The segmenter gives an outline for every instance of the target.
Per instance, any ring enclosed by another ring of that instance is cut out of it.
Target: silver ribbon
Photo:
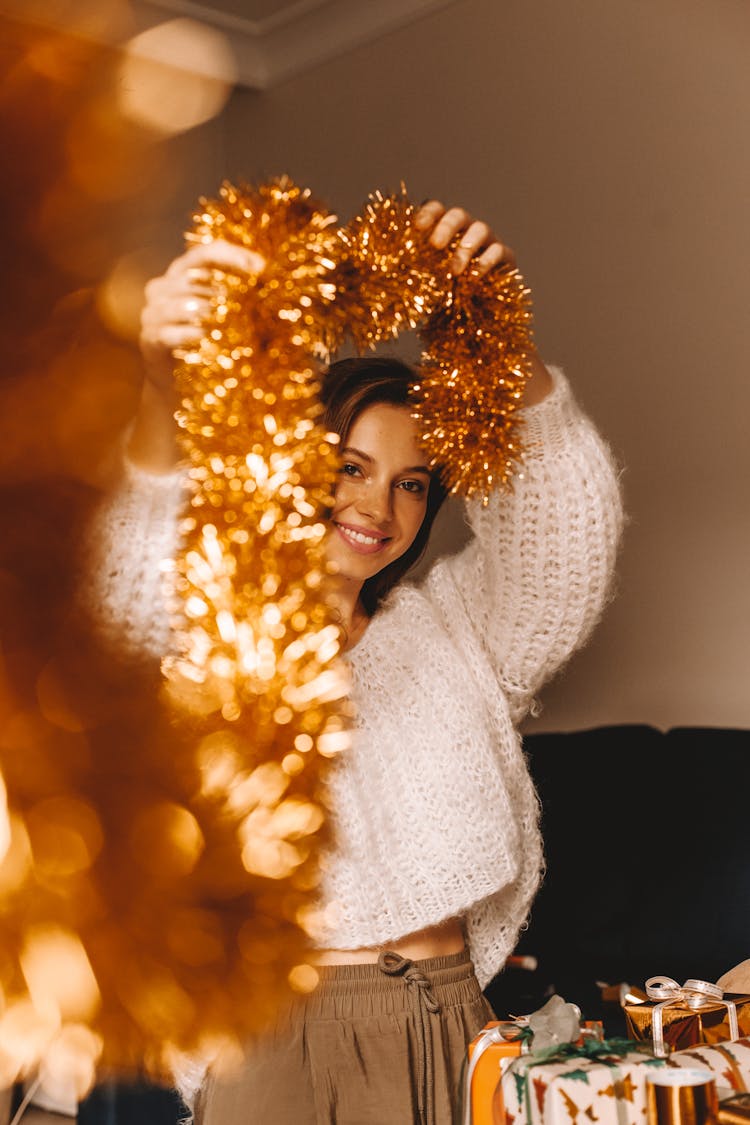
[[[724,999],[724,990],[719,986],[700,979],[687,979],[682,986],[671,978],[663,976],[654,976],[646,981],[646,992],[649,999],[656,1002],[652,1015],[652,1030],[654,1053],[656,1057],[663,1058],[669,1054],[664,1042],[663,1013],[666,1008],[680,1005],[696,1011],[721,1003],[726,1007],[729,1020],[730,1040],[739,1039],[739,1031],[736,1008],[733,1001]]]
[[[524,1018],[520,1017],[517,1021],[503,1021],[495,1027],[483,1029],[479,1034],[466,1072],[463,1125],[472,1125],[472,1103],[471,1099],[473,1075],[480,1060],[485,1051],[492,1045],[517,1038],[520,1027],[524,1026]],[[498,1081],[501,1075],[498,1071]]]

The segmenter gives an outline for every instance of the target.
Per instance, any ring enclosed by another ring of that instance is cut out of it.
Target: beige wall
[[[750,378],[748,339],[750,272],[750,4],[741,0],[460,0],[446,9],[262,95],[238,90],[225,114],[226,175],[254,179],[287,171],[348,217],[373,187],[396,188],[403,178],[415,199],[433,195],[487,217],[516,249],[535,296],[538,341],[546,358],[564,364],[586,405],[610,439],[622,464],[630,525],[621,561],[618,597],[590,646],[546,692],[539,728],[571,729],[605,723],[750,725],[748,677],[750,527],[748,523]]]

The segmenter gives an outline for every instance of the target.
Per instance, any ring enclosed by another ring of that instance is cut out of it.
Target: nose
[[[390,487],[385,483],[370,480],[360,494],[356,505],[359,513],[364,517],[381,526],[385,525],[390,521],[392,514],[392,501]]]

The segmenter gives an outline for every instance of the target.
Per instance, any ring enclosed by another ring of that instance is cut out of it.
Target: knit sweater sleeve
[[[182,471],[166,474],[149,473],[126,461],[119,481],[102,499],[89,524],[82,547],[81,574],[78,598],[83,611],[106,648],[130,662],[160,659],[169,648],[170,633],[164,594],[164,574],[174,557],[177,544],[177,524],[183,495],[184,475]]]
[[[461,603],[459,611],[480,641],[499,678],[515,722],[519,722],[528,711],[538,690],[588,638],[602,611],[609,592],[623,520],[620,492],[611,454],[589,419],[579,410],[563,372],[552,367],[553,389],[542,402],[524,410],[524,460],[509,490],[498,490],[485,506],[474,500],[467,505],[467,519],[475,537],[461,553],[438,563],[428,581],[448,616],[453,614],[445,590],[449,586]]]

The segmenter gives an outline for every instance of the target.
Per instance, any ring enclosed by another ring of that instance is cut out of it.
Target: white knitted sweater
[[[618,486],[607,448],[576,405],[564,376],[553,368],[554,390],[542,403],[524,410],[526,457],[511,492],[497,493],[486,507],[471,502],[466,510],[474,538],[460,554],[436,562],[420,587],[405,583],[395,589],[350,654],[357,717],[354,746],[333,765],[330,783],[336,845],[327,860],[322,893],[331,921],[321,943],[333,948],[380,946],[454,916],[464,916],[471,955],[482,987],[497,973],[512,950],[539,882],[543,863],[536,797],[516,729],[543,682],[586,640],[603,607],[611,579],[622,519]],[[180,478],[152,476],[132,469],[101,509],[90,541],[96,544],[85,591],[102,628],[132,653],[158,655],[167,649],[170,635],[161,605],[159,562],[175,552]]]

